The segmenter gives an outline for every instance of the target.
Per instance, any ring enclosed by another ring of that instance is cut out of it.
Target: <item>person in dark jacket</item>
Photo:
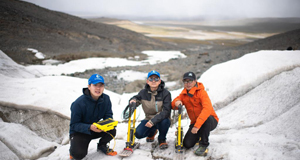
[[[108,147],[107,143],[111,141],[116,134],[116,129],[111,130],[107,133],[103,131],[98,129],[93,123],[100,120],[104,120],[109,118],[113,118],[112,106],[109,96],[103,93],[104,89],[104,80],[102,76],[98,74],[93,74],[88,81],[88,88],[83,88],[83,94],[72,103],[71,108],[71,113],[70,128],[69,132],[70,136],[70,159],[80,159],[84,158],[87,154],[89,142],[93,139],[100,138],[97,149],[108,155],[116,155],[117,153]]]
[[[170,122],[171,104],[171,95],[168,90],[164,88],[165,84],[160,78],[160,72],[154,71],[149,72],[147,78],[147,82],[144,89],[143,89],[136,95],[131,98],[129,103],[133,103],[133,102],[137,103],[137,106],[142,105],[143,110],[145,114],[145,119],[141,121],[141,122],[136,129],[135,136],[139,139],[147,137],[147,142],[153,142],[158,129],[159,133],[158,140],[160,149],[164,149],[168,148],[168,144],[166,142],[166,136],[170,126]]]

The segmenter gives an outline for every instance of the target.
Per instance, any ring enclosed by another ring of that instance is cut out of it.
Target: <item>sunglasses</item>
[[[155,81],[156,82],[157,82],[161,79],[159,78],[149,78],[148,80],[151,82]]]

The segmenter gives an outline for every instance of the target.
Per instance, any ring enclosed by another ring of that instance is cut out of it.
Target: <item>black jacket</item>
[[[165,84],[161,79],[161,83],[158,87],[157,91],[152,92],[150,89],[150,85],[146,84],[144,89],[143,89],[138,93],[139,94],[134,96],[129,100],[134,99],[138,100],[137,101],[137,105],[138,107],[141,103],[145,114],[145,118],[146,120],[150,120],[154,125],[159,122],[166,118],[170,118],[171,108],[171,96],[170,92],[166,89],[164,88]]]

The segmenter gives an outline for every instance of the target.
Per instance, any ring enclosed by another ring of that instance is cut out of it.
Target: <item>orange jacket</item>
[[[189,94],[188,94],[186,89],[183,89],[179,96],[176,97],[172,102],[172,109],[177,109],[179,108],[175,107],[175,102],[179,100],[181,100],[187,111],[189,117],[191,121],[191,124],[195,124],[194,127],[201,128],[202,124],[206,121],[209,116],[212,115],[218,122],[219,120],[213,108],[209,97],[207,93],[204,89],[204,87],[202,83],[197,82],[197,86],[193,87],[189,92]]]

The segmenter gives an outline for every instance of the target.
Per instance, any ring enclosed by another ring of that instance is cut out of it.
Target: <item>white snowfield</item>
[[[296,52],[280,51],[258,51],[258,52],[250,54],[245,55],[237,60],[233,60],[220,64],[214,65],[207,71],[203,74],[199,80],[201,82],[205,85],[207,91],[215,108],[221,108],[231,102],[235,99],[246,93],[265,81],[282,72],[291,70],[296,67],[300,67],[300,54]]]
[[[300,117],[300,51],[261,51],[250,53],[240,58],[216,65],[205,72],[198,81],[202,82],[208,91],[220,120],[217,128],[211,133],[208,157],[197,157],[192,152],[198,147],[185,151],[184,159],[227,159],[234,160],[247,159],[251,160],[256,159],[282,159],[297,160],[300,156]],[[13,103],[18,108],[27,105],[31,105],[55,111],[69,117],[71,103],[82,94],[82,88],[87,87],[87,79],[62,76],[42,76],[44,71],[39,71],[40,66],[34,69],[34,66],[26,67],[16,64],[0,50],[0,102],[0,111],[6,114],[9,111],[3,109],[3,103]],[[50,160],[64,160],[69,158],[68,132],[61,134],[63,138],[62,142],[51,141],[39,135],[24,123],[30,119],[17,120],[22,123],[10,122],[5,119],[0,119],[0,159],[31,159]],[[122,94],[122,95],[105,90],[112,100],[114,115],[114,119],[119,120],[117,130],[115,150],[120,153],[125,146],[127,127],[127,123],[122,123],[121,115],[130,97],[138,93]],[[143,139],[136,141],[141,143],[141,147],[134,152],[128,159],[135,160],[144,160],[157,158],[164,159],[172,159],[174,155],[174,143],[176,126],[172,126],[169,130],[167,137],[169,148],[163,151],[156,149],[151,154],[151,145]],[[96,151],[97,139],[90,142],[88,154],[84,160],[100,160],[123,159],[118,156],[111,157]],[[188,128],[189,120],[183,118],[184,133]],[[180,93],[182,89],[171,92],[173,100]],[[138,113],[140,119],[145,118],[139,106]],[[54,123],[58,129],[69,126]],[[36,115],[41,121],[45,121],[42,116]],[[12,118],[18,119],[20,116],[11,115]],[[25,112],[21,112],[22,117],[26,117]],[[112,140],[110,147],[115,146]],[[56,147],[55,152],[50,152]],[[113,64],[119,64],[118,60]]]
[[[48,76],[65,74],[69,74],[77,72],[84,72],[85,70],[92,69],[102,69],[106,67],[130,66],[138,66],[148,64],[153,64],[167,61],[172,58],[185,58],[186,56],[182,53],[179,51],[143,51],[142,53],[147,55],[149,58],[146,60],[140,61],[134,60],[130,60],[123,58],[92,58],[82,59],[71,61],[67,63],[56,65],[31,65],[27,67],[27,70],[31,72],[36,74],[40,74],[44,76]]]

